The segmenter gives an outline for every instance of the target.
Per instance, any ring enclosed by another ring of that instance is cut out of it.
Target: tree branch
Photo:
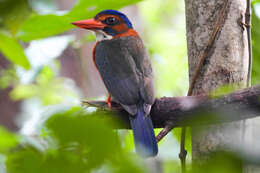
[[[233,93],[218,97],[212,98],[208,96],[195,96],[173,97],[165,97],[157,99],[152,107],[150,114],[155,128],[162,128],[168,125],[175,127],[190,126],[197,126],[215,124],[236,121],[255,117],[260,116],[260,85],[253,87],[242,90],[237,91]],[[123,110],[123,108],[118,104],[112,101],[112,107],[110,110],[107,106],[106,102],[102,101],[83,101],[83,105],[92,107],[96,107],[101,108],[105,110],[116,112],[114,116],[118,117],[126,123],[125,125],[117,128],[130,128],[127,112]]]

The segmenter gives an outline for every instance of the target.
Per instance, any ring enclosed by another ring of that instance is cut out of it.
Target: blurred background
[[[0,0],[0,166],[0,172],[22,173],[39,172],[155,172],[180,172],[180,164],[178,159],[179,149],[180,129],[175,130],[160,142],[160,152],[156,159],[145,161],[139,158],[134,152],[133,138],[131,132],[127,130],[112,131],[113,123],[109,120],[99,119],[97,115],[105,115],[104,111],[96,112],[94,108],[81,109],[81,100],[105,100],[107,92],[92,61],[92,49],[96,38],[88,31],[75,28],[70,23],[78,20],[91,18],[104,9],[119,9],[127,15],[142,38],[150,54],[155,75],[157,97],[168,96],[185,96],[188,89],[188,69],[185,26],[185,10],[184,1],[180,0],[126,0],[122,1],[110,0]],[[256,45],[260,45],[260,5],[259,0],[252,1],[253,9],[252,21],[253,67],[252,85],[259,83],[260,67],[260,49]],[[186,147],[188,151],[188,163],[190,163],[191,150],[190,133],[188,129]]]

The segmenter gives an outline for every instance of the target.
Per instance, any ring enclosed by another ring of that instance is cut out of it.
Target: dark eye
[[[107,17],[109,18],[106,18],[104,22],[109,25],[114,25],[118,23],[118,20],[116,18],[112,17]]]

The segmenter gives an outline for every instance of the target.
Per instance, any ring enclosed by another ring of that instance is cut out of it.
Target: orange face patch
[[[122,22],[122,19],[118,16],[116,15],[104,14],[105,15],[97,16],[96,20],[101,21],[102,21],[109,17],[114,17],[115,18],[121,22]]]
[[[101,22],[105,20],[110,17],[112,17],[119,21],[119,23],[113,26],[108,26],[111,28],[116,32],[118,33],[122,33],[128,30],[128,26],[125,23],[123,19],[118,16],[114,15],[104,14],[106,15],[97,16],[96,20]]]
[[[118,33],[122,33],[128,30],[128,28],[126,24],[124,23],[120,23],[122,24],[116,25],[112,27],[113,29],[114,30]]]
[[[138,33],[134,30],[132,29],[128,29],[128,31],[117,35],[113,37],[116,38],[130,36],[134,36],[139,37]]]

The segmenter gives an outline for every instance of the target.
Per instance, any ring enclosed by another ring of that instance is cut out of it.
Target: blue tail
[[[155,136],[151,119],[149,115],[147,116],[146,117],[143,108],[143,106],[139,106],[142,108],[139,108],[136,116],[135,117],[131,117],[130,115],[130,120],[131,126],[133,130],[134,139],[136,151],[141,157],[151,157],[156,156],[158,152],[158,148]]]

